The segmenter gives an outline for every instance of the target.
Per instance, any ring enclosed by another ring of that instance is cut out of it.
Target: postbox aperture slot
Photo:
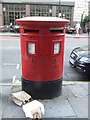
[[[50,30],[51,33],[58,33],[56,32],[60,33],[63,33],[63,29],[59,30]]]
[[[50,28],[50,32],[53,33],[63,33],[63,28]]]
[[[35,43],[29,42],[28,43],[28,54],[35,54]]]
[[[24,33],[39,33],[39,30],[35,30],[29,29],[24,29]]]
[[[54,54],[59,54],[60,52],[60,42],[54,42]]]

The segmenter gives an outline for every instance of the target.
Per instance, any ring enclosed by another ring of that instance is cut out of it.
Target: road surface
[[[1,81],[4,83],[11,83],[13,78],[13,76],[15,76],[20,79],[21,77],[21,61],[20,44],[20,38],[18,37],[2,36],[0,36],[0,62],[1,60],[0,65],[2,62],[2,67],[0,68],[0,72],[2,75]],[[65,50],[64,65],[63,80],[68,81],[88,81],[87,76],[85,76],[75,71],[74,69],[70,67],[69,62],[69,56],[71,52],[75,47],[87,45],[88,43],[88,38],[65,38]]]

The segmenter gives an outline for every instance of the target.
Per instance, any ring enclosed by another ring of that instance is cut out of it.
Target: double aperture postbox
[[[64,29],[58,29],[56,28],[61,28],[65,26],[65,25],[69,23],[69,21],[65,19],[54,17],[27,17],[25,18],[17,19],[16,22],[20,24],[20,31],[21,47],[21,51],[22,69],[22,90],[26,91],[28,93],[34,98],[39,99],[52,98],[60,95],[61,94],[62,84],[63,70],[64,52],[64,38],[65,34]]]

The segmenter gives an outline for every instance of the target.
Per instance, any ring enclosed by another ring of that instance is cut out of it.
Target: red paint
[[[64,52],[64,32],[66,31],[56,31],[58,32],[52,31],[51,32],[50,27],[64,27],[65,25],[69,23],[69,21],[68,20],[64,20],[60,18],[50,17],[27,17],[29,18],[19,19],[15,21],[20,24],[21,43],[21,47],[22,63],[22,76],[24,79],[36,81],[46,81],[55,80],[61,77],[62,77],[63,72],[63,68]],[[28,51],[28,43],[35,43],[35,54],[29,54]],[[60,51],[58,54],[54,54],[54,43],[59,43],[60,45]]]

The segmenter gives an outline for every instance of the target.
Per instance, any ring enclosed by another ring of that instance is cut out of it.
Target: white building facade
[[[90,0],[60,0],[63,1],[67,1],[65,2],[69,1],[68,2],[72,1],[75,2],[74,9],[73,22],[76,22],[74,23],[79,22],[81,21],[81,17],[83,13],[83,17],[87,16],[89,12],[89,8],[88,5],[90,1]]]
[[[88,1],[84,0],[75,0],[74,14],[74,16],[73,21],[78,22],[76,21],[80,22],[81,21],[81,17],[83,14],[83,17],[87,16],[89,11],[88,10]]]

